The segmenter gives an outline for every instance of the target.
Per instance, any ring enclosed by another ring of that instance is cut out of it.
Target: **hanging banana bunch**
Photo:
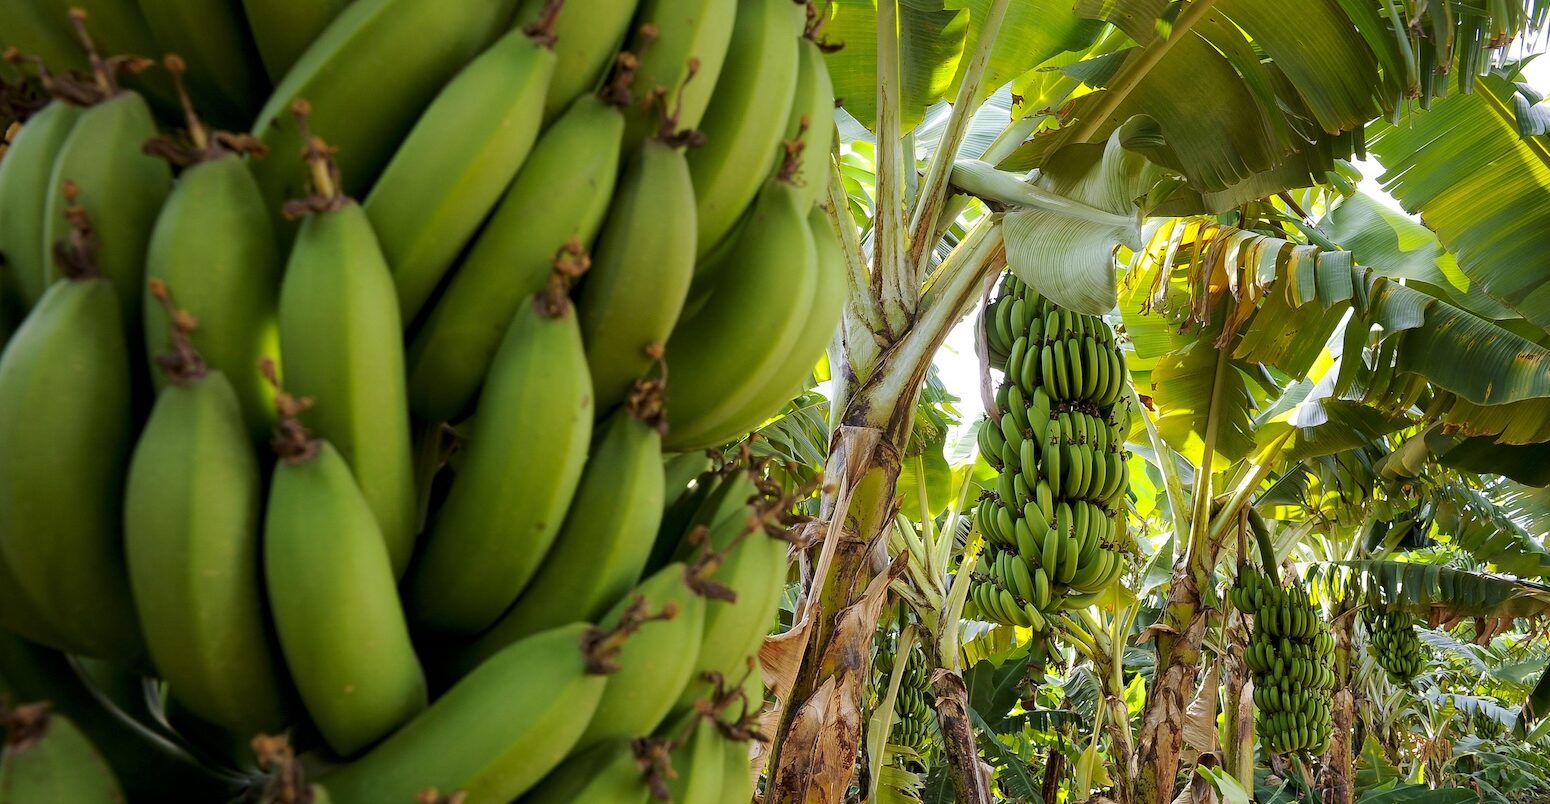
[[[991,364],[1005,374],[995,397],[1001,420],[984,422],[979,432],[980,453],[1000,472],[995,489],[985,493],[976,511],[977,523],[986,540],[970,589],[971,614],[998,623],[1044,630],[1047,619],[1059,610],[1090,606],[1123,569],[1124,502],[1128,487],[1128,454],[1123,445],[1131,416],[1125,361],[1112,329],[1100,318],[1064,310],[1009,275],[984,319]]]
[[[1423,648],[1415,629],[1416,618],[1412,613],[1396,608],[1383,607],[1374,600],[1362,609],[1362,620],[1368,635],[1368,645],[1377,663],[1388,675],[1393,682],[1404,687],[1410,686],[1426,661]]]
[[[916,643],[908,654],[895,701],[895,715],[888,743],[914,750],[916,756],[908,761],[921,770],[930,766],[928,752],[937,728],[930,681],[930,668],[923,649]],[[893,645],[890,643],[880,649],[876,659],[877,679],[876,686],[879,697],[886,693],[897,657]]]
[[[1315,756],[1323,754],[1331,732],[1331,699],[1336,679],[1334,667],[1334,637],[1329,626],[1300,582],[1284,588],[1277,579],[1245,564],[1240,566],[1238,579],[1228,596],[1238,610],[1254,617],[1250,640],[1244,655],[1254,681],[1253,698],[1257,712],[1256,730],[1267,753],[1278,754],[1307,751]]]

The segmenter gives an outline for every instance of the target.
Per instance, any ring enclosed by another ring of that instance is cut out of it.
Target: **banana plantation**
[[[1550,1],[1514,0],[0,0],[0,804],[196,802],[263,804],[1084,804],[1543,804],[1550,801],[1550,99]]]

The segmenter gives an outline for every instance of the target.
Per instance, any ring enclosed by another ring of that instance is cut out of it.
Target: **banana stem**
[[[1132,388],[1131,397],[1141,417],[1157,461],[1172,514],[1176,544],[1182,545],[1187,543],[1188,535],[1185,497],[1173,450],[1161,438],[1150,411],[1141,403]]]
[[[906,255],[906,227],[903,196],[905,161],[901,123],[900,45],[898,31],[898,0],[881,0],[877,3],[876,176],[876,213],[874,219],[874,273],[881,279],[881,308],[889,333],[898,334],[907,329],[919,301],[918,281]],[[908,168],[913,171],[913,154]]]
[[[936,240],[931,236],[942,213],[949,187],[948,179],[971,120],[980,105],[978,98],[983,83],[985,71],[999,35],[1010,0],[992,0],[973,55],[966,68],[964,78],[955,97],[947,126],[927,168],[924,181],[919,189],[910,227],[911,238],[909,258],[919,276],[925,273],[930,251]]]
[[[831,156],[827,196],[823,208],[840,241],[846,264],[848,289],[847,303],[872,332],[884,331],[884,323],[877,297],[872,287],[869,272],[857,233],[857,228],[850,215],[849,201],[839,163],[836,158]]]

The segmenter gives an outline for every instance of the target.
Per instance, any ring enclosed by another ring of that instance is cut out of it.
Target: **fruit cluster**
[[[908,654],[895,701],[895,716],[889,743],[915,750],[921,765],[936,729],[930,682],[930,667],[922,648],[916,644]],[[880,695],[886,692],[896,659],[893,650],[886,648],[879,651],[876,661],[878,679],[876,685]]]
[[[782,518],[794,504],[747,462],[700,477],[678,509],[668,504],[690,481],[667,479],[675,459],[743,436],[803,388],[838,321],[845,280],[838,235],[815,202],[828,193],[834,105],[813,5],[780,0],[522,0],[190,3],[87,0],[90,14],[54,3],[4,3],[0,45],[15,45],[5,79],[22,74],[53,97],[22,122],[0,165],[0,322],[0,410],[0,626],[35,643],[165,681],[167,705],[233,740],[292,729],[300,749],[337,765],[319,780],[336,802],[412,800],[424,788],[502,803],[524,793],[572,754],[645,738],[738,678],[772,622],[787,568]],[[100,54],[93,33],[107,45],[180,52],[162,62]],[[677,772],[706,802],[749,798]]]
[[[1415,631],[1416,617],[1409,612],[1400,609],[1386,608],[1371,603],[1362,609],[1362,619],[1367,631],[1368,643],[1378,664],[1397,685],[1409,686],[1418,674],[1425,662],[1423,647]]]
[[[979,431],[980,454],[1000,473],[994,490],[983,495],[974,516],[986,540],[970,591],[973,614],[1003,624],[1043,629],[1046,618],[1059,609],[1089,606],[1123,569],[1123,503],[1128,490],[1128,454],[1123,445],[1130,419],[1125,362],[1112,330],[1102,318],[1072,313],[1043,298],[1016,277],[1007,276],[984,321],[992,363],[1005,373],[995,397],[1001,420],[984,422]]]
[[[1253,698],[1257,712],[1257,729],[1262,745],[1268,753],[1281,754],[1303,750],[1322,755],[1331,732],[1331,700],[1335,683],[1334,662],[1334,639],[1328,622],[1320,616],[1305,588],[1298,584],[1286,589],[1275,578],[1247,566],[1240,568],[1238,579],[1228,596],[1238,610],[1254,617],[1252,632],[1243,657],[1254,678]]]

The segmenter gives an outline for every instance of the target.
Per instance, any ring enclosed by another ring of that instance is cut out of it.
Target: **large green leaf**
[[[969,20],[967,11],[944,9],[943,0],[897,0],[902,88],[900,102],[903,131],[908,131],[922,120],[926,108],[947,95],[963,56]],[[877,21],[875,0],[834,0],[823,34],[828,43],[842,47],[826,57],[836,96],[853,116],[869,128],[875,126],[877,83]]]
[[[1040,780],[1035,778],[1031,767],[1027,761],[1009,748],[994,732],[975,709],[970,708],[969,713],[979,738],[982,755],[998,770],[997,778],[1000,786],[1016,800],[1033,801],[1041,795]]]
[[[1090,47],[1103,27],[1095,21],[1083,18],[1072,12],[1071,0],[1011,0],[983,76],[978,101],[1012,80],[1063,52],[1081,50]],[[949,9],[967,9],[969,16],[969,26],[964,51],[971,54],[978,44],[992,0],[946,0],[945,7]],[[955,95],[964,78],[964,71],[960,68],[950,91]]]
[[[1358,799],[1358,804],[1465,804],[1479,801],[1479,796],[1474,790],[1466,788],[1451,788],[1433,789],[1421,784],[1404,784],[1385,790],[1376,790],[1368,792]]]
[[[1127,146],[1151,136],[1148,121],[1139,119],[1117,130],[1103,147],[1072,148],[1047,164],[1030,184],[1031,188],[1068,201],[1061,206],[1027,204],[1006,213],[1002,223],[1008,263],[1016,275],[1040,293],[1066,307],[1086,314],[1101,315],[1115,308],[1117,301],[1114,250],[1119,244],[1135,250],[1141,248],[1141,199],[1164,177],[1161,171],[1141,154]]]
[[[1391,278],[1404,279],[1410,284],[1423,283],[1431,294],[1446,298],[1459,307],[1486,318],[1497,320],[1516,317],[1516,313],[1487,296],[1481,287],[1462,272],[1452,254],[1443,249],[1434,232],[1384,205],[1365,193],[1359,192],[1340,203],[1320,224],[1332,240],[1353,253],[1357,262]]]
[[[1436,611],[1446,615],[1469,617],[1524,617],[1537,615],[1550,611],[1550,587],[1504,576],[1472,572],[1435,565],[1388,560],[1333,561],[1330,567],[1346,567],[1360,574],[1366,583],[1375,584],[1384,589],[1386,599],[1424,616]]]
[[[1206,431],[1210,417],[1214,415],[1218,420],[1215,452],[1220,460],[1233,461],[1251,454],[1255,445],[1253,418],[1254,403],[1247,379],[1237,365],[1229,361],[1220,396],[1213,396],[1219,354],[1206,336],[1191,349],[1166,355],[1158,360],[1150,374],[1150,393],[1159,413],[1156,427],[1164,440],[1193,463],[1199,466],[1204,453]]]
[[[1450,535],[1457,545],[1481,561],[1523,578],[1550,579],[1550,552],[1539,537],[1529,534],[1514,522],[1489,499],[1478,492],[1458,484],[1449,484],[1438,489],[1435,520],[1439,533]]]
[[[1475,95],[1450,97],[1396,125],[1382,125],[1373,132],[1371,148],[1386,168],[1379,181],[1409,211],[1419,213],[1449,251],[1457,255],[1459,270],[1490,296],[1541,327],[1550,327],[1550,275],[1541,270],[1545,253],[1550,253],[1550,144],[1539,138],[1521,139],[1512,103],[1516,90],[1510,82],[1494,75],[1480,78]]]

